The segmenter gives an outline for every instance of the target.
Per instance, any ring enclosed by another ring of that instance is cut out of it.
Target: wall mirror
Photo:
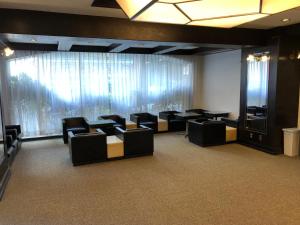
[[[267,129],[268,104],[268,89],[269,71],[269,67],[270,57],[268,52],[264,53],[250,54],[247,58],[247,90],[246,119],[246,129],[262,133],[266,133]]]

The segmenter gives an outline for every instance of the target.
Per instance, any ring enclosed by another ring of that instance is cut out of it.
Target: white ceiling
[[[101,8],[91,6],[93,0],[0,0],[0,8],[8,8],[21,9],[34,10],[56,12],[75,14],[87,15],[102,16],[122,18],[127,18],[124,13],[119,9]],[[241,25],[240,27],[249,28],[266,29],[300,23],[300,7],[280,13]],[[287,24],[281,21],[285,18],[291,19]]]

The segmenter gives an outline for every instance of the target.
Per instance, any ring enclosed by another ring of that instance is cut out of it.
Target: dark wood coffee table
[[[216,119],[216,120],[220,117],[227,117],[229,116],[229,112],[215,111],[207,111],[205,112],[204,113],[204,114],[206,117]]]
[[[185,113],[181,113],[175,114],[175,116],[176,118],[185,120],[186,124],[186,128],[185,137],[189,136],[188,135],[188,120],[201,118],[204,117],[200,114],[195,113],[191,112],[183,112]]]
[[[87,122],[89,127],[90,132],[94,132],[97,130],[95,129],[100,129],[104,127],[114,126],[112,125],[116,124],[116,122],[112,120],[108,119],[102,119],[104,120],[89,121]]]

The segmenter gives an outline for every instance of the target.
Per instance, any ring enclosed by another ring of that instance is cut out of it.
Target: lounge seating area
[[[298,225],[300,220],[300,199],[297,195],[300,182],[300,0],[122,0],[0,0],[0,225],[220,225]]]
[[[119,115],[108,115],[98,116],[97,121],[90,121],[83,117],[64,118],[62,121],[63,132],[68,134],[67,143],[65,135],[63,135],[63,140],[65,144],[69,144],[69,148],[71,160],[74,166],[116,159],[135,157],[140,156],[153,155],[154,149],[154,134],[169,132],[180,132],[187,131],[186,135],[191,143],[204,147],[209,146],[222,145],[226,143],[231,143],[237,141],[237,121],[226,118],[221,118],[221,120],[214,120],[209,116],[207,117],[202,113],[208,110],[196,109],[186,110],[187,115],[187,119],[182,119],[186,117],[180,117],[181,111],[163,111],[158,113],[158,116],[148,113],[135,113],[130,115],[130,121]],[[190,118],[199,118],[197,119],[188,119]]]

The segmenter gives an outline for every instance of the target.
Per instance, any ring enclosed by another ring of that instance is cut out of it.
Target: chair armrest
[[[84,117],[83,116],[84,124],[85,128],[88,129],[89,129],[88,121],[90,121]]]
[[[126,130],[123,129],[119,127],[116,127],[115,130],[115,134],[119,139],[124,140],[124,135],[126,131]]]
[[[102,129],[98,128],[97,127],[96,132],[99,133],[106,135],[106,134]]]
[[[16,129],[18,134],[22,133],[21,132],[21,126],[19,125],[6,125],[5,128],[8,129]]]
[[[151,114],[149,114],[151,121],[156,122],[156,124],[158,120],[158,116]]]
[[[17,139],[18,133],[17,134],[17,129],[6,129],[5,133],[6,131],[6,135],[11,135],[14,140]]]

